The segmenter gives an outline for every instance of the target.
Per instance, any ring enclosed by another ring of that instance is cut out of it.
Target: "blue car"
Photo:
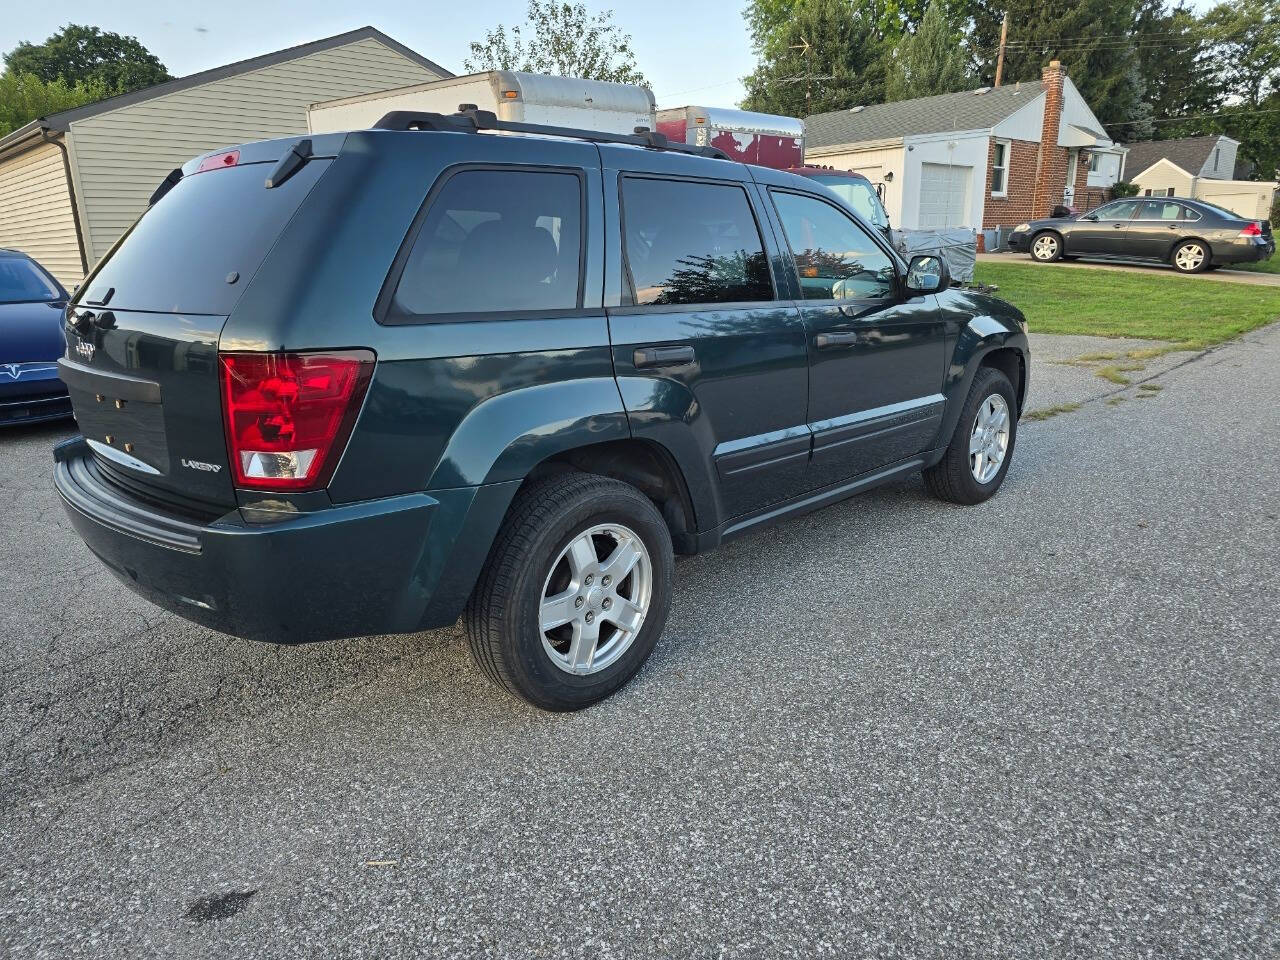
[[[71,416],[72,410],[66,387],[58,376],[57,361],[67,347],[63,331],[63,314],[69,294],[44,268],[24,253],[0,248],[0,426],[65,418]]]

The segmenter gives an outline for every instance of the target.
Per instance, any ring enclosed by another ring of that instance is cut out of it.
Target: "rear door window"
[[[141,217],[82,288],[76,300],[98,303],[110,288],[115,290],[109,304],[113,309],[219,315],[227,315],[302,202],[333,161],[314,158],[278,187],[266,189],[265,180],[275,164],[245,164],[186,176]]]
[[[895,270],[892,259],[876,244],[862,227],[834,205],[810,196],[776,191],[772,194],[794,259],[804,300],[887,299],[895,294]]]
[[[559,311],[581,307],[583,209],[581,176],[574,172],[472,169],[454,173],[434,197],[407,258],[392,301],[391,319],[437,315]]]
[[[1138,214],[1138,219],[1148,221],[1175,221],[1180,218],[1183,208],[1181,204],[1166,200],[1143,201]]]
[[[761,236],[745,190],[739,185],[633,177],[622,179],[624,250],[634,304],[640,305],[702,304],[773,301],[774,295],[771,275]]]

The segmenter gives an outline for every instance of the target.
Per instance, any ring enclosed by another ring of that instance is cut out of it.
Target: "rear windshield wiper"
[[[289,152],[284,155],[266,180],[265,185],[267,189],[279,186],[295,174],[312,156],[312,142],[309,138],[301,140],[290,148]]]
[[[181,168],[174,168],[165,178],[151,196],[148,202],[148,206],[153,205],[166,195],[184,176]]]

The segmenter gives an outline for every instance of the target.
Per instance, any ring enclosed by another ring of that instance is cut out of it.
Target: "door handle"
[[[1126,224],[1124,223],[1113,223],[1113,229],[1122,229]]]
[[[859,334],[855,332],[847,332],[845,333],[828,333],[816,335],[814,339],[815,348],[821,350],[853,346],[858,342]]]
[[[635,368],[644,368],[685,365],[693,363],[696,357],[694,348],[687,346],[671,346],[667,347],[653,347],[637,348],[634,352],[633,361]]]

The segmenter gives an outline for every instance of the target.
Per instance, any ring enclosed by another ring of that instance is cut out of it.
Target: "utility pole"
[[[994,87],[1000,87],[1002,79],[1004,61],[1007,37],[1009,16],[1006,9],[1003,17],[1000,38],[997,64],[994,83]]]
[[[805,75],[810,78],[806,84],[806,91],[805,116],[810,116],[810,103],[811,99],[812,75],[810,64],[811,47],[806,38],[801,35],[801,45],[792,45],[788,49],[797,49],[802,51],[801,55],[804,63]]]

